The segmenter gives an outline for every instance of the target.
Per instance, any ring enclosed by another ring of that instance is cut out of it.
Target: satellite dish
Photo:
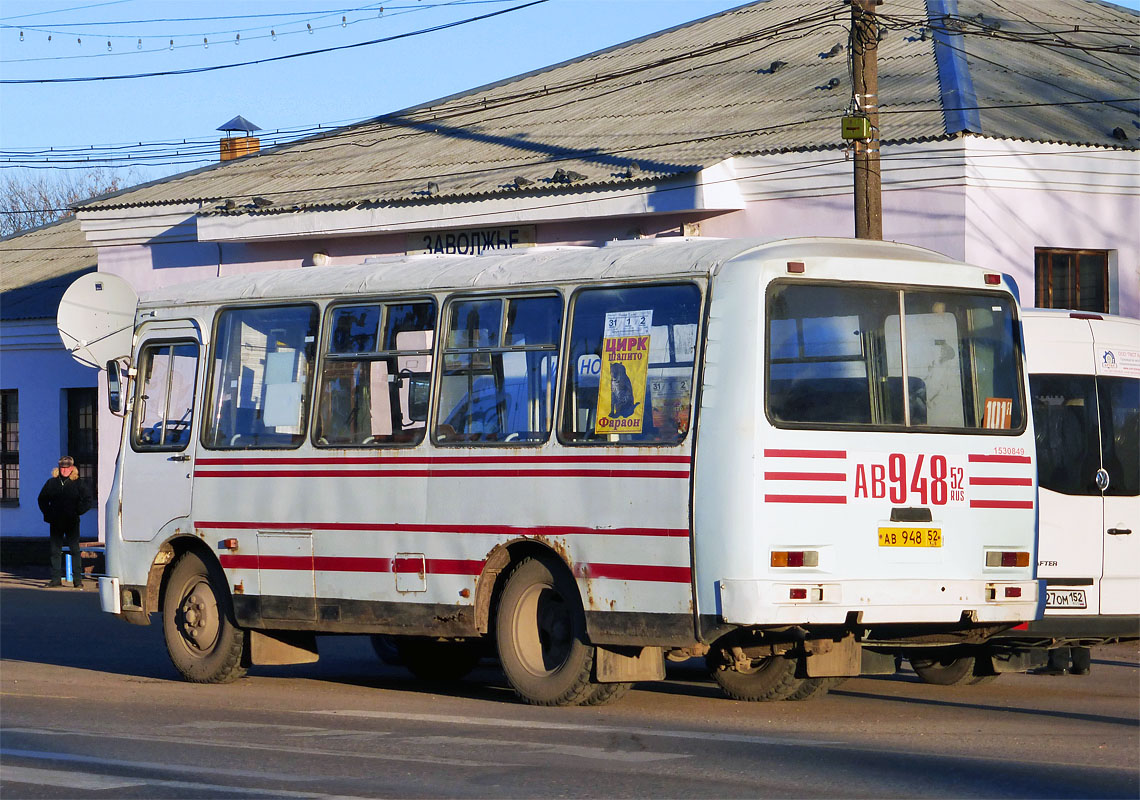
[[[65,347],[78,362],[101,370],[109,360],[130,356],[132,349],[135,313],[138,300],[136,292],[125,280],[114,275],[96,272],[83,275],[73,282],[65,292],[58,308],[57,326],[60,337]]]

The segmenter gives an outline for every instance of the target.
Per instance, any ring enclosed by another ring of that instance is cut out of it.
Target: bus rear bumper
[[[916,579],[910,580],[839,581],[815,583],[803,582],[725,579],[718,583],[719,614],[725,622],[738,625],[844,624],[852,612],[857,613],[860,624],[941,622],[950,623],[961,621],[964,614],[975,622],[1022,622],[1038,619],[1039,582],[1035,580],[1016,581],[978,580],[941,581]]]

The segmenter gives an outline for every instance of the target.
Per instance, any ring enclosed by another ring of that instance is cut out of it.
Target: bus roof
[[[634,280],[655,277],[689,277],[715,274],[726,261],[750,252],[763,259],[843,258],[966,266],[946,256],[914,245],[856,239],[815,237],[777,240],[755,239],[695,239],[665,238],[615,242],[602,247],[537,247],[473,256],[446,256],[422,255],[385,257],[357,265],[279,270],[216,278],[155,289],[141,294],[139,308],[249,300],[289,300],[350,295],[510,287],[580,281]],[[667,266],[662,267],[662,250],[669,251]]]

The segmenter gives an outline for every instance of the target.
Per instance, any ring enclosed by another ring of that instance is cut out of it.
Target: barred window
[[[2,490],[0,501],[7,502],[18,502],[20,485],[19,472],[19,435],[18,390],[2,390],[0,394],[0,483]]]
[[[1070,309],[1104,313],[1109,313],[1109,284],[1108,251],[1036,248],[1035,253],[1035,267],[1036,307]]]

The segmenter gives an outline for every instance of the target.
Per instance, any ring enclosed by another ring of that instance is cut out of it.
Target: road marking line
[[[494,745],[526,750],[538,754],[552,754],[589,759],[639,763],[689,758],[690,754],[639,751],[615,750],[597,747],[492,739],[480,738],[474,741],[470,738],[446,736],[403,737],[400,743],[407,744],[443,745],[462,747]]]
[[[337,796],[320,793],[291,791],[282,789],[263,789],[188,781],[179,781],[155,778],[138,778],[129,783],[122,783],[116,786],[92,787],[66,786],[66,788],[122,788],[130,786],[160,786],[255,796],[299,798],[305,800],[366,800],[362,798],[346,796]],[[182,772],[192,771],[201,773],[202,767],[178,767],[173,765],[150,762],[135,762],[66,753],[12,749],[0,749],[1,756],[77,763],[116,768],[141,769]],[[263,779],[279,776],[266,773],[238,773],[239,775]],[[213,768],[212,773],[225,774],[237,772]],[[5,779],[13,768],[5,765],[3,772]],[[38,772],[52,772],[31,768],[14,768]],[[73,775],[86,773],[73,773],[55,772],[56,775]]]
[[[38,699],[77,699],[77,696],[67,696],[40,694],[0,691],[0,696],[20,697]]]
[[[462,725],[556,731],[579,732],[594,734],[615,733],[664,738],[676,738],[688,740],[699,738],[709,741],[715,741],[767,745],[796,746],[839,746],[849,744],[843,741],[781,738],[711,732],[695,730],[659,729],[619,726],[601,726],[590,724],[548,722],[497,718],[405,713],[348,709],[344,710],[315,710],[296,712],[306,714],[435,723],[451,725]]]
[[[249,743],[212,741],[199,737],[182,737],[157,734],[138,736],[100,732],[91,732],[71,729],[5,728],[5,733],[20,733],[50,736],[74,736],[115,739],[151,743],[159,742],[191,745],[195,747],[211,747],[300,754],[307,756],[330,756],[396,762],[422,763],[439,765],[484,768],[519,767],[526,765],[510,762],[489,763],[483,760],[479,761],[421,755],[403,755],[389,754],[372,751],[365,753],[355,753],[329,749],[290,747],[279,745],[261,745]],[[196,769],[162,765],[164,768],[179,771],[200,772]],[[232,773],[253,777],[265,777],[263,773]]]
[[[86,772],[70,772],[17,766],[5,765],[0,767],[0,778],[6,783],[19,783],[91,791],[136,787],[147,783],[142,780],[126,779]]]

